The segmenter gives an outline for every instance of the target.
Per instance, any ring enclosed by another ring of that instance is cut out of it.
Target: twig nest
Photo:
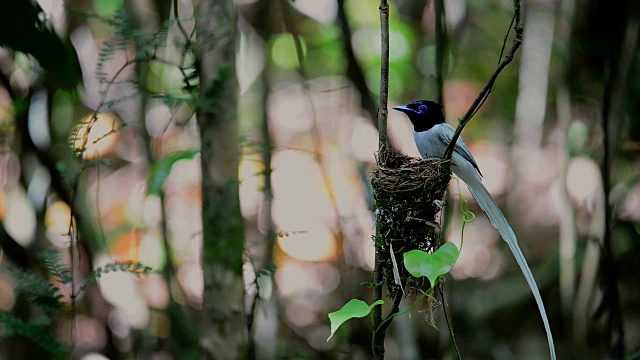
[[[397,283],[420,288],[424,285],[428,286],[428,282],[425,278],[426,284],[419,282],[406,271],[403,264],[403,253],[416,249],[431,252],[437,248],[438,242],[437,230],[439,226],[435,221],[436,214],[440,211],[444,194],[451,175],[448,162],[437,159],[423,160],[406,156],[392,149],[385,149],[378,154],[377,162],[373,172],[372,181],[375,202],[374,207],[374,215],[377,226],[376,234],[374,238],[376,250],[379,254],[384,281],[393,297],[402,289]],[[394,261],[397,269],[394,277]],[[395,261],[391,257],[393,252]]]

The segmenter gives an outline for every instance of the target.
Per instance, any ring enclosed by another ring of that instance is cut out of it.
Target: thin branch
[[[100,102],[90,117],[85,120],[81,126],[86,129],[84,135],[80,140],[79,146],[76,146],[78,154],[80,168],[82,169],[84,152],[87,148],[89,137],[91,130],[98,119],[98,115],[107,102],[108,95],[111,88],[116,82],[119,76],[130,66],[135,64],[136,60],[128,60],[117,70],[110,80],[106,81],[106,86],[99,91],[101,97]],[[73,140],[76,142],[78,133],[76,133]],[[93,141],[92,145],[97,143],[100,139]],[[111,135],[111,132],[103,136]],[[78,128],[79,131],[82,128]]]
[[[174,17],[177,25],[181,33],[186,40],[188,45],[190,40],[190,36],[187,34],[185,29],[182,24],[179,17],[179,0],[173,0],[173,7]]]
[[[436,55],[435,59],[436,79],[436,92],[437,102],[444,105],[444,78],[446,70],[443,68],[449,64],[447,56],[449,51],[448,46],[448,33],[446,25],[446,15],[445,11],[444,0],[437,0],[434,2],[435,6],[436,28]],[[449,224],[452,220],[453,211],[443,211],[440,215],[444,214],[444,221],[441,221],[441,224]],[[442,226],[440,230],[440,239],[447,239],[448,226]],[[443,200],[447,203],[453,203],[452,195],[448,190],[444,196]]]
[[[386,331],[392,320],[399,312],[400,303],[403,297],[403,293],[402,291],[398,291],[394,299],[394,303],[392,308],[391,310],[380,326],[377,330],[378,331],[382,332]]]
[[[499,65],[503,58],[504,52],[506,48],[506,44],[512,28],[516,19],[516,16],[519,14],[516,12],[514,12],[514,16],[513,16],[510,24],[506,34],[505,35],[499,58],[498,58],[497,62],[497,66]]]
[[[447,64],[446,58],[448,49],[447,48],[447,33],[444,0],[434,0],[435,10],[435,14],[436,24],[435,28],[436,36],[436,62],[435,66],[436,70],[436,83],[437,103],[444,104],[443,92],[444,76],[444,71],[443,67]]]
[[[436,90],[438,103],[444,104],[444,66],[448,66],[447,57],[448,52],[446,18],[444,0],[434,0],[435,7],[436,31],[436,57],[435,61],[436,75]],[[442,303],[442,307],[453,346],[459,359],[462,359],[455,337],[452,321],[449,313],[445,297],[444,280],[438,283],[438,291],[440,295]],[[440,239],[445,239],[447,226],[443,226],[440,235]],[[451,220],[452,211],[445,212],[447,222]],[[506,38],[498,62],[501,61],[506,42]],[[449,202],[451,195],[449,191],[446,195],[446,201]]]
[[[255,328],[255,319],[258,307],[260,301],[260,297],[258,285],[257,280],[257,273],[256,268],[254,262],[254,271],[256,274],[256,279],[251,285],[255,287],[256,291],[255,296],[251,300],[251,304],[250,309],[246,317],[247,319],[247,332],[249,335],[249,342],[247,347],[247,351],[249,355],[248,359],[256,359],[256,351]]]
[[[444,279],[439,284],[438,288],[441,298],[443,310],[447,324],[453,346],[459,359],[462,359],[462,357],[456,341],[451,318],[447,305],[445,298]]]
[[[409,313],[419,304],[425,299],[425,297],[435,288],[431,287],[425,292],[423,292],[421,296],[407,309],[401,312],[399,312],[397,308],[395,312],[390,313],[388,317],[376,328],[374,328],[374,335],[372,339],[372,351],[374,354],[374,359],[384,359],[384,345],[377,342],[378,338],[377,334],[383,334],[382,339],[380,340],[384,340],[385,331],[389,324],[392,319],[397,316]],[[399,301],[397,297],[394,301],[394,308],[399,305]],[[382,349],[382,353],[376,352]]]
[[[613,100],[614,86],[618,63],[613,64],[610,62],[605,71],[602,112],[603,144],[604,152],[601,167],[604,194],[605,226],[602,257],[600,266],[601,270],[601,285],[603,296],[600,308],[608,310],[607,326],[608,350],[607,358],[621,358],[624,354],[624,330],[618,290],[617,271],[612,248],[613,226],[613,213],[610,201],[611,181],[611,125],[610,120]]]
[[[388,108],[387,110],[388,96],[389,68],[389,6],[387,0],[381,0],[379,8],[380,12],[381,34],[381,71],[380,94],[380,105],[378,109],[379,148],[379,152],[388,146],[387,131],[387,124]]]
[[[445,159],[451,159],[454,147],[463,129],[483,104],[493,89],[496,80],[504,68],[511,63],[515,54],[522,42],[522,38],[523,30],[521,18],[521,7],[520,0],[514,0],[515,22],[514,28],[515,34],[511,47],[497,67],[494,72],[485,84],[477,97],[469,108],[464,116],[461,120],[447,148],[443,157]]]
[[[325,186],[333,209],[336,215],[336,219],[337,235],[340,239],[344,239],[343,228],[337,203],[335,192],[331,182],[326,164],[322,158],[322,150],[321,135],[317,119],[314,108],[313,100],[311,96],[311,91],[306,81],[308,80],[305,64],[304,54],[301,40],[298,34],[294,30],[292,18],[287,1],[281,0],[280,4],[283,14],[285,29],[292,35],[299,65],[297,71],[302,79],[301,84],[304,90],[304,95],[309,107],[312,121],[311,131],[310,132],[314,154],[317,162],[320,166],[322,181]]]
[[[342,33],[344,50],[347,62],[346,74],[360,94],[361,98],[360,103],[362,108],[368,112],[369,114],[374,126],[378,126],[376,119],[377,117],[377,107],[372,97],[363,72],[361,67],[358,62],[351,43],[352,33],[346,14],[344,7],[345,0],[338,0],[338,9],[337,18],[340,29]]]
[[[176,273],[175,266],[173,262],[172,251],[172,247],[169,240],[167,217],[166,195],[163,187],[158,195],[160,202],[161,217],[160,218],[160,226],[165,265],[162,272],[162,275],[167,285],[171,286],[173,277]],[[158,138],[155,144],[156,148],[154,150],[154,142],[151,136],[147,131],[145,127],[145,115],[149,98],[146,93],[141,92],[140,97],[140,109],[139,118],[140,120],[139,135],[143,142],[145,147],[145,152],[148,168],[151,169],[161,156],[162,152],[162,147],[161,138]],[[149,64],[142,60],[137,63],[135,68],[136,74],[136,81],[141,84],[146,82],[146,68]],[[168,292],[170,304],[174,304],[175,300],[171,291]]]
[[[260,269],[266,269],[271,268],[274,264],[273,257],[277,239],[277,235],[272,215],[273,204],[272,173],[273,141],[267,111],[267,104],[269,89],[266,73],[264,70],[261,75],[262,83],[261,98],[262,112],[262,122],[260,128],[262,139],[262,144],[261,148],[264,180],[262,211],[266,228],[264,235],[264,239],[265,249],[262,264],[260,264]],[[249,359],[256,359],[256,353],[257,343],[254,335],[255,330],[254,322],[259,301],[259,289],[256,289],[256,295],[252,300],[251,309],[247,316],[247,325],[250,335],[248,349]],[[268,301],[278,301],[275,296]],[[256,265],[253,270],[257,270]],[[257,276],[256,278],[256,287],[257,285]]]
[[[388,109],[387,111],[388,95],[389,69],[389,6],[387,0],[381,0],[379,6],[381,30],[381,70],[380,93],[380,104],[378,110],[379,150],[379,156],[388,149],[387,124]],[[384,347],[385,329],[377,330],[383,324],[382,315],[382,307],[378,306],[373,308],[374,347],[373,345],[373,352],[374,359],[384,359],[385,348]],[[383,254],[376,248],[374,272],[374,279],[373,300],[377,301],[382,299],[383,287],[382,261]],[[377,227],[377,236],[381,236],[380,231],[380,225],[378,222]],[[397,297],[395,301],[399,304]]]

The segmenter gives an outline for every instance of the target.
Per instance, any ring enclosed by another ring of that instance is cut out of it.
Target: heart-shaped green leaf
[[[345,322],[353,318],[361,318],[367,316],[375,306],[384,304],[384,300],[379,300],[370,305],[363,301],[357,299],[353,299],[348,302],[339,310],[328,314],[331,325],[331,333],[327,341],[332,337],[337,329]]]
[[[414,250],[404,253],[404,263],[405,267],[413,276],[418,278],[423,277],[427,277],[433,287],[438,277],[444,275],[449,272],[454,265],[458,258],[459,252],[456,246],[452,243],[446,243],[432,254],[418,250]]]

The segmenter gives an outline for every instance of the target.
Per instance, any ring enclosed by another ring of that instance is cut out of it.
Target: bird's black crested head
[[[403,112],[408,116],[414,127],[414,131],[418,132],[427,131],[435,125],[445,122],[442,105],[428,100],[419,100],[404,106],[400,106],[394,107],[395,110]]]

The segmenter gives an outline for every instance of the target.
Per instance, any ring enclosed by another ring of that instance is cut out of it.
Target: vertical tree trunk
[[[200,92],[197,117],[201,138],[203,246],[202,262],[204,277],[204,290],[200,341],[201,359],[242,359],[247,339],[244,311],[244,297],[242,272],[243,234],[243,223],[239,205],[238,188],[238,127],[236,107],[237,95],[235,68],[236,14],[231,0],[198,0],[195,5],[197,39],[196,53],[200,77]]]

